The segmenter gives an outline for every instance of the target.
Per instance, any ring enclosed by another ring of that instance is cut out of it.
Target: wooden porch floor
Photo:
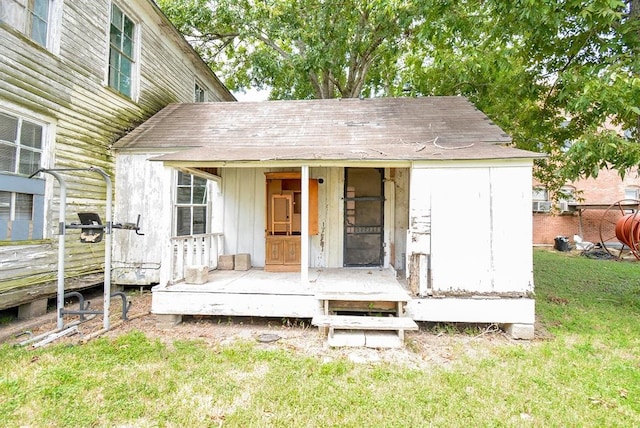
[[[203,284],[194,284],[180,283],[154,288],[169,292],[196,292],[246,294],[305,295],[312,296],[319,293],[342,293],[346,292],[358,294],[383,293],[407,293],[404,287],[396,278],[395,272],[391,269],[371,268],[322,268],[309,270],[309,284],[301,284],[300,272],[266,272],[260,268],[253,268],[247,271],[225,270],[215,270],[210,272],[208,276],[208,282]]]
[[[311,318],[322,313],[322,305],[317,296],[321,294],[370,294],[401,295],[409,300],[408,293],[396,278],[394,270],[376,268],[310,269],[308,284],[301,284],[300,272],[266,272],[258,267],[246,271],[224,270],[216,270],[209,273],[207,282],[203,284],[192,284],[182,283],[155,286],[152,290],[152,312],[158,314],[244,316]]]

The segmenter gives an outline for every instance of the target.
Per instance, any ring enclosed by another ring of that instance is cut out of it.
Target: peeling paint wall
[[[531,211],[529,207],[531,200],[531,163],[506,162],[492,163],[487,162],[451,164],[441,166],[417,165],[411,172],[411,192],[408,240],[407,244],[408,262],[407,274],[424,275],[417,280],[418,286],[413,289],[422,295],[490,294],[503,295],[526,295],[533,291],[531,229]],[[419,262],[428,264],[429,271],[423,266],[410,266]]]
[[[91,166],[103,168],[116,183],[120,178],[114,174],[114,159],[110,149],[112,143],[170,102],[193,101],[194,83],[196,78],[210,90],[209,100],[231,100],[231,95],[221,89],[220,83],[186,46],[176,43],[175,35],[150,1],[115,2],[127,12],[131,11],[139,26],[139,95],[133,100],[123,96],[105,86],[108,63],[110,0],[66,0],[55,4],[59,6],[60,26],[55,28],[56,40],[52,51],[42,48],[5,23],[0,24],[0,109],[35,118],[49,124],[50,142],[43,166],[47,168],[86,168]],[[52,177],[46,177],[45,242],[31,243],[17,243],[3,242],[0,251],[0,293],[10,289],[55,282],[57,265],[57,235],[59,195],[58,185]],[[67,185],[67,223],[78,221],[76,213],[94,211],[105,217],[106,185],[99,175],[83,172],[64,174]],[[69,231],[66,240],[66,270],[69,275],[78,276],[103,270],[104,244],[80,244],[76,231]],[[4,301],[0,300],[0,309],[23,303],[19,301]],[[136,221],[121,211],[128,217],[115,220]],[[135,247],[136,243],[132,241],[122,245]],[[122,249],[118,258],[128,252]],[[141,181],[138,186],[150,186]]]

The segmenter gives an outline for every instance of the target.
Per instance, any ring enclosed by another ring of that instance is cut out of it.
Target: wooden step
[[[405,317],[383,317],[342,315],[319,315],[312,318],[312,324],[321,327],[327,327],[336,329],[365,330],[376,330],[380,331],[391,330],[419,330],[418,325],[411,318]]]
[[[328,328],[328,342],[330,346],[361,346],[380,347],[397,347],[402,346],[404,339],[404,330],[419,330],[418,326],[412,319],[404,317],[383,317],[361,316],[339,315],[317,315],[312,320],[312,324],[322,328]],[[382,341],[376,340],[377,345],[369,345],[370,341],[386,331],[395,331],[397,334],[389,346],[382,344],[390,342],[388,340]],[[336,330],[342,330],[346,332],[341,334],[351,335],[346,339],[338,337]],[[372,335],[373,331],[377,335]],[[371,338],[367,338],[370,334]]]
[[[404,313],[404,305],[412,298],[405,292],[399,291],[397,292],[373,292],[369,293],[365,292],[322,292],[316,293],[316,297],[321,303],[325,315],[329,315],[330,311],[343,310],[341,311],[354,310],[362,310],[367,308],[371,304],[370,309],[374,310],[381,310],[394,312],[398,317],[402,317]]]

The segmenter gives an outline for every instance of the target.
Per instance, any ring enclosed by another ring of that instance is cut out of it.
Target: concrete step
[[[319,315],[312,318],[312,324],[321,327],[326,327],[343,330],[375,330],[379,331],[400,330],[419,330],[418,326],[411,318],[403,317],[383,317],[344,315]]]

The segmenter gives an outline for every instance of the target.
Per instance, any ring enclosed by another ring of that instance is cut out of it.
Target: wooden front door
[[[344,266],[379,266],[383,265],[384,219],[384,170],[376,168],[345,168],[344,207]]]

